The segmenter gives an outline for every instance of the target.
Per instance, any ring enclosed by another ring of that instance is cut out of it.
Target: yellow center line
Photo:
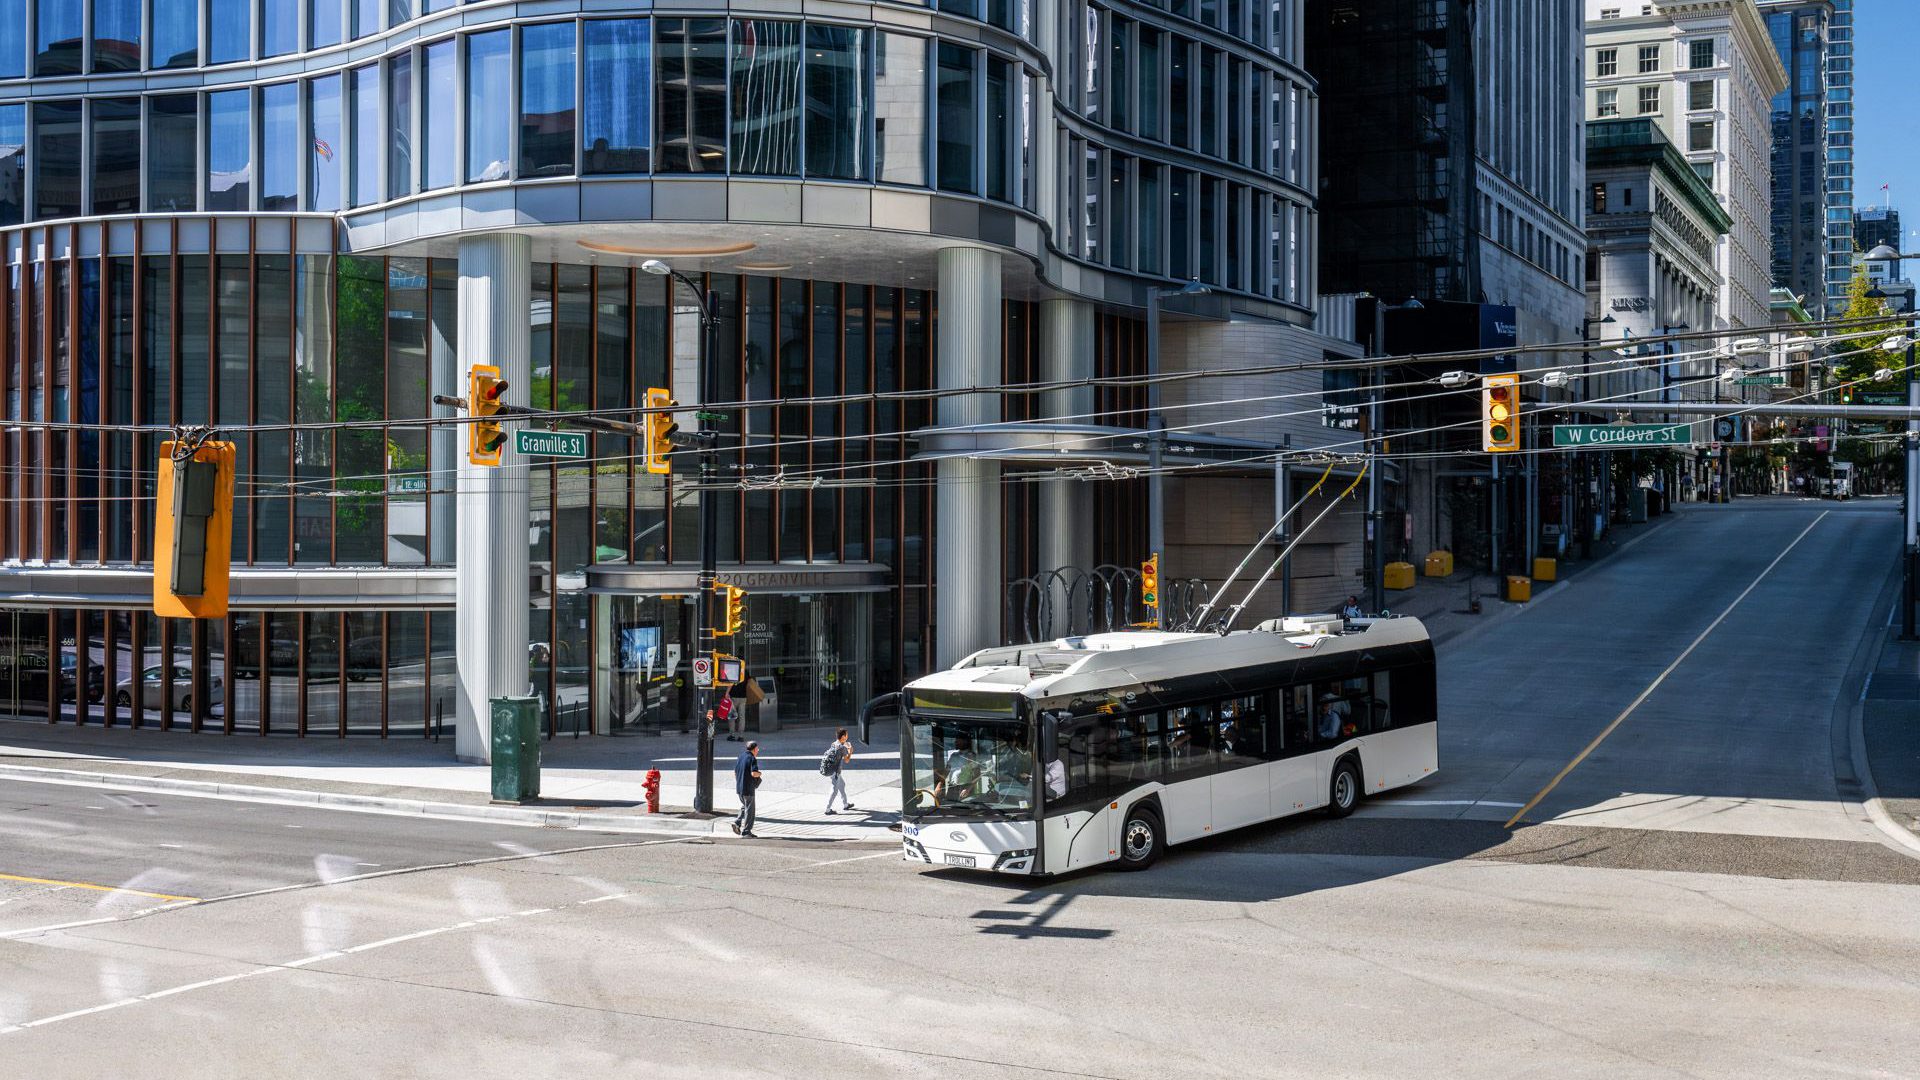
[[[157,893],[108,885],[53,879],[48,879],[0,873],[0,881],[7,881],[64,887],[106,892],[124,893],[166,901],[199,903],[201,898]]]

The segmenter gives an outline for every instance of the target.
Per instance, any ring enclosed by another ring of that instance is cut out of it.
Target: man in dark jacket
[[[735,762],[736,793],[740,800],[741,808],[732,828],[736,835],[751,838],[755,836],[754,832],[756,792],[761,780],[761,775],[757,761],[758,741],[749,741]]]

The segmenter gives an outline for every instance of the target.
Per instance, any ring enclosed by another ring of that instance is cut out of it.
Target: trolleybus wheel
[[[1140,805],[1129,810],[1122,831],[1119,854],[1122,867],[1129,870],[1144,870],[1158,860],[1164,846],[1163,823],[1150,805]]]
[[[1330,817],[1340,818],[1350,815],[1356,807],[1360,796],[1360,778],[1359,771],[1351,759],[1344,759],[1337,763],[1332,773],[1327,811]]]

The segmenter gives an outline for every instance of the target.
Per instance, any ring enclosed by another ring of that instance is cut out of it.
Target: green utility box
[[[492,801],[496,803],[524,803],[538,798],[540,781],[539,744],[539,699],[531,696],[493,698],[490,704],[491,732]]]

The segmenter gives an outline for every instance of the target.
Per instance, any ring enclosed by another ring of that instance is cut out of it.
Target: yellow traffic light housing
[[[715,587],[722,608],[715,633],[721,636],[737,635],[745,629],[745,616],[746,590],[737,587],[722,584]]]
[[[1519,375],[1511,373],[1482,375],[1483,451],[1490,453],[1514,452],[1520,450]]]
[[[673,451],[673,439],[679,428],[669,412],[656,410],[668,410],[678,406],[669,389],[656,387],[646,390],[645,405],[648,410],[643,417],[645,465],[647,473],[665,475],[671,473],[670,456]]]
[[[1141,564],[1141,572],[1142,604],[1149,610],[1157,611],[1160,606],[1158,579],[1158,554],[1156,553]]]
[[[493,419],[504,407],[503,397],[508,385],[501,377],[500,368],[489,365],[473,365],[470,370],[467,400],[469,416],[476,418],[469,426],[469,461],[475,465],[500,466],[505,433],[499,421]]]
[[[153,608],[157,616],[184,618],[222,618],[228,611],[236,451],[234,442],[202,441],[191,453],[175,457],[176,441],[162,442],[157,472]]]

